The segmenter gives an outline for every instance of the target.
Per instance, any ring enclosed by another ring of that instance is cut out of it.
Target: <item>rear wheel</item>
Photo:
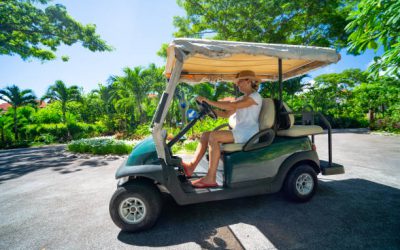
[[[109,209],[111,217],[114,223],[124,231],[135,232],[144,230],[152,227],[157,220],[161,211],[162,201],[159,190],[152,184],[145,182],[133,182],[118,188],[113,195],[110,201]]]
[[[311,199],[314,195],[318,185],[317,175],[315,171],[311,166],[306,164],[303,164],[298,166],[289,173],[286,179],[284,186],[284,190],[285,194],[290,200],[298,202],[305,202]]]

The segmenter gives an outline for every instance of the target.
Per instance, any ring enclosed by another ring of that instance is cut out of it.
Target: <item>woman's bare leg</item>
[[[190,162],[182,162],[182,166],[183,164],[189,171],[188,175],[189,174],[191,174],[195,169],[200,161],[204,155],[206,151],[208,144],[210,132],[204,132],[201,137],[198,145],[195,152],[194,157]]]
[[[208,184],[212,184],[216,182],[216,174],[220,157],[220,143],[233,143],[234,139],[233,135],[231,131],[214,131],[210,133],[208,141],[209,147],[209,168],[208,172],[206,176],[200,179],[202,183]],[[196,182],[195,180],[194,183]]]

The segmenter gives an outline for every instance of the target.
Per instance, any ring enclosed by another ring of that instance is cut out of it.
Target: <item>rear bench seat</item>
[[[300,137],[310,135],[314,135],[322,133],[323,131],[322,127],[315,125],[294,125],[294,115],[289,113],[290,123],[290,128],[285,130],[277,130],[277,136],[288,137]],[[259,122],[260,126],[260,131],[267,129],[273,128],[275,121],[275,107],[273,99],[269,98],[264,98],[262,104],[262,108],[260,112]],[[230,153],[231,152],[241,151],[245,144],[233,143],[227,144],[221,144],[221,151]],[[284,105],[288,112],[292,112],[285,102]]]
[[[290,122],[290,128],[285,130],[278,130],[277,132],[277,136],[290,137],[300,137],[310,135],[314,135],[318,134],[323,133],[323,131],[322,127],[315,125],[294,125],[294,116],[293,114],[289,114]],[[283,103],[287,112],[292,112],[292,110],[288,107],[286,103]]]

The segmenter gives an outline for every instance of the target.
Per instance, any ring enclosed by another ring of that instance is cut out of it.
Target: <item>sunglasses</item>
[[[238,83],[245,81],[249,81],[249,79],[241,79],[236,82]]]

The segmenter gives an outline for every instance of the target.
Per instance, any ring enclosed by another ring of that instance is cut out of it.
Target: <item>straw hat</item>
[[[236,77],[235,80],[236,84],[239,80],[244,79],[249,79],[255,81],[260,82],[260,79],[256,77],[255,73],[253,71],[249,70],[245,70],[240,72],[239,72]]]

